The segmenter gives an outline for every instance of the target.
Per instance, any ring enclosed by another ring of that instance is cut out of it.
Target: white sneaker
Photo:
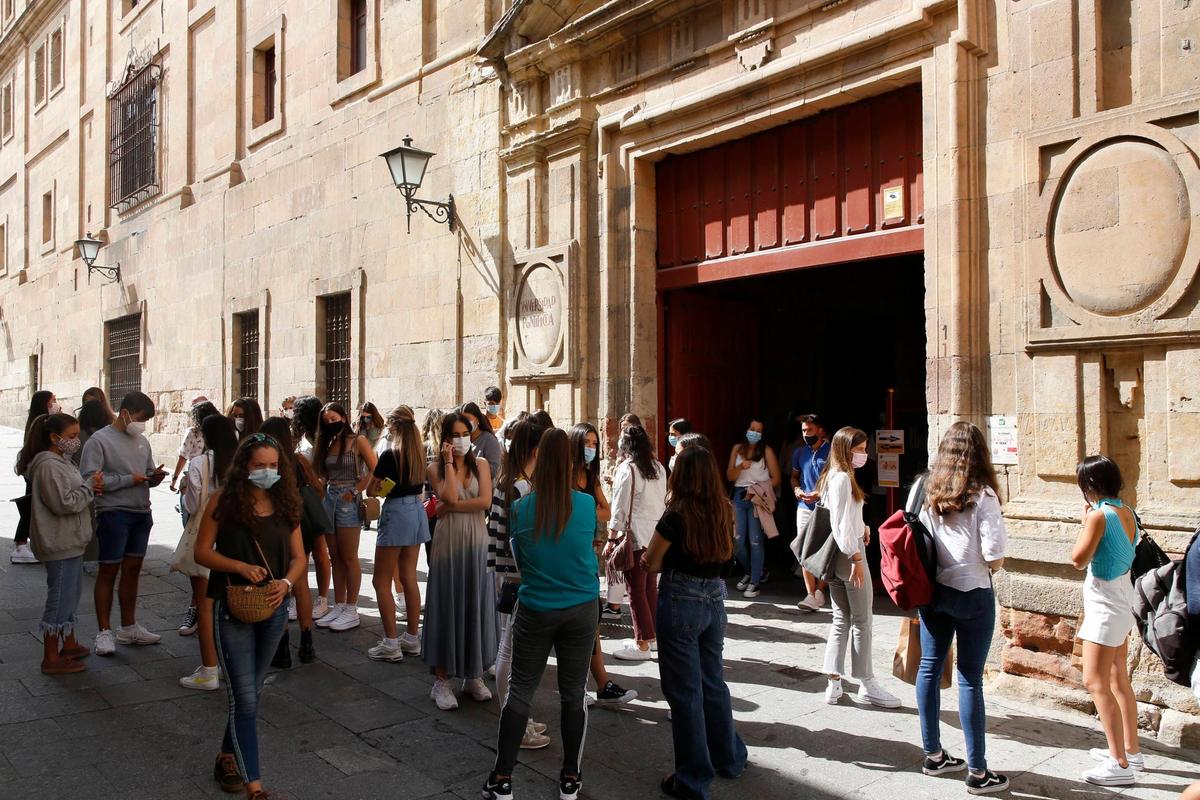
[[[1103,762],[1094,768],[1083,773],[1082,777],[1085,782],[1103,786],[1126,785],[1134,784],[1136,780],[1134,770],[1129,767],[1121,767],[1119,763],[1110,756]]]
[[[616,651],[612,654],[614,658],[624,661],[649,661],[653,659],[654,655],[652,650],[648,648],[645,650],[640,649],[635,642],[633,644]]]
[[[328,630],[340,632],[349,630],[359,626],[360,622],[358,611],[356,606],[346,604],[343,608],[342,614],[328,624]]]
[[[289,598],[288,607],[288,617],[289,621],[294,621],[298,619],[297,608],[297,604],[294,596]]]
[[[318,620],[324,616],[329,612],[330,608],[328,601],[324,596],[319,596],[313,604],[312,616],[313,620]]]
[[[28,543],[22,543],[15,546],[14,550],[10,553],[10,562],[14,564],[34,564],[39,563],[37,558],[33,553]]]
[[[220,689],[220,681],[218,675],[218,668],[215,667],[211,668],[199,666],[191,675],[184,677],[179,680],[180,685],[185,688],[207,691],[214,691]]]
[[[825,599],[824,593],[818,589],[804,598],[798,604],[798,608],[803,611],[814,612],[821,610],[824,607]]]
[[[395,593],[395,602],[397,614],[402,614],[406,613],[406,601],[404,593]]]
[[[435,702],[440,710],[446,711],[453,710],[458,708],[458,702],[451,684],[449,680],[441,680],[435,679],[430,696]]]
[[[113,633],[110,629],[100,630],[95,639],[93,651],[97,656],[110,656],[114,654],[116,649],[115,641]]]
[[[758,584],[750,583],[745,589],[743,593],[745,598],[753,598],[759,596],[760,593]]]
[[[403,653],[411,655],[419,655],[421,652],[421,642],[419,636],[405,632],[399,638],[399,644]]]
[[[745,575],[737,582],[736,587],[739,591],[744,591],[750,584],[750,575]]]
[[[116,642],[125,645],[137,645],[141,646],[157,644],[162,639],[160,635],[150,632],[139,623],[128,626],[123,626],[117,630],[115,636]]]
[[[874,679],[868,679],[862,681],[856,696],[858,702],[884,708],[897,708],[901,706],[901,700],[885,689]]]
[[[535,750],[547,747],[551,742],[550,737],[536,731],[531,723],[527,725],[525,734],[520,745],[521,749]]]
[[[1127,760],[1131,769],[1137,772],[1142,772],[1145,768],[1145,759],[1144,754],[1140,752],[1136,754],[1126,754]],[[1093,748],[1088,752],[1093,760],[1103,763],[1111,758],[1111,754],[1107,749],[1101,748]]]
[[[482,679],[477,678],[465,681],[464,687],[464,691],[468,694],[475,700],[479,702],[488,702],[494,697]]]
[[[836,705],[844,693],[842,682],[839,678],[835,680],[829,680],[827,686],[825,693],[825,703],[832,705]]]
[[[367,654],[370,659],[378,661],[397,662],[403,661],[404,655],[398,642],[394,645],[389,646],[385,640],[381,640],[378,644],[367,651]]]
[[[335,604],[327,609],[326,613],[318,618],[314,609],[314,623],[317,627],[328,628],[330,624],[340,617],[344,610],[344,604]]]

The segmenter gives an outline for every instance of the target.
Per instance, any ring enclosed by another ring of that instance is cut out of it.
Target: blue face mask
[[[762,433],[758,431],[748,430],[746,433],[746,441],[752,445],[758,444],[762,438]]]
[[[487,409],[487,413],[492,416],[499,416],[500,408],[499,404],[490,404],[486,407]]]
[[[678,446],[679,442],[679,437],[674,435],[668,435],[668,442],[670,447],[674,448]]]
[[[597,449],[594,447],[589,447],[585,446],[584,451],[584,459],[586,464],[591,464],[595,460],[597,453]]]
[[[278,481],[280,477],[278,470],[265,468],[249,472],[248,479],[256,486],[262,489],[267,490],[271,489]]]

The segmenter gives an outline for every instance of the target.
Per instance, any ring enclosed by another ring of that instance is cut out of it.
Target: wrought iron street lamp
[[[429,161],[434,153],[418,149],[412,146],[413,139],[407,135],[403,140],[403,144],[383,154],[395,184],[405,197],[408,230],[411,234],[411,217],[415,209],[421,209],[437,223],[447,223],[451,232],[455,229],[455,209],[453,195],[445,203],[415,198],[415,194],[420,187]]]
[[[100,273],[108,278],[112,282],[120,281],[120,267],[119,263],[110,266],[96,265],[95,261],[103,242],[93,237],[88,231],[83,238],[76,240],[75,244],[81,256],[87,265],[89,275],[94,272]]]

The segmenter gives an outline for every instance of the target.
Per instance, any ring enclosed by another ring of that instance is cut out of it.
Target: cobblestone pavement
[[[181,529],[172,496],[162,488],[153,492],[156,524],[141,583],[138,620],[164,636],[160,645],[141,648],[120,647],[113,658],[90,657],[86,674],[53,678],[40,675],[37,629],[45,593],[43,568],[9,564],[15,508],[0,502],[0,764],[0,798],[196,798],[221,796],[210,775],[226,714],[226,692],[202,693],[181,688],[176,681],[199,664],[195,641],[175,631],[187,603],[187,582],[166,566]],[[348,633],[317,632],[318,662],[271,674],[259,719],[265,785],[292,798],[475,798],[493,757],[498,705],[463,698],[460,710],[443,714],[430,702],[427,670],[416,657],[399,664],[369,662],[364,652],[381,635],[369,579],[363,582],[364,625]],[[739,728],[750,749],[751,763],[741,780],[714,784],[713,798],[776,800],[804,798],[958,798],[967,796],[959,778],[929,778],[920,774],[921,751],[913,688],[886,679],[905,704],[895,712],[824,704],[820,667],[828,614],[801,616],[793,609],[798,585],[792,580],[769,583],[754,602],[730,598],[725,662]],[[618,800],[658,797],[657,780],[671,768],[671,735],[654,663],[626,664],[609,659],[613,678],[639,692],[639,700],[618,709],[595,709],[590,717],[584,772],[584,797]],[[1011,796],[1023,798],[1101,798],[1118,793],[1080,783],[1076,776],[1090,764],[1085,748],[1104,744],[1095,720],[988,696],[989,762],[1012,779]],[[1133,798],[1173,798],[1198,774],[1196,753],[1170,753],[1147,748],[1147,773],[1121,795]],[[515,788],[521,798],[554,798],[561,752],[557,741],[545,750],[523,753]],[[879,598],[875,642],[877,670],[888,676],[900,620],[884,598]],[[10,469],[18,443],[18,433],[0,428],[0,490],[14,498],[23,488]],[[943,724],[945,745],[960,756],[965,748],[950,692]],[[557,703],[549,674],[535,704],[535,716],[556,726]],[[89,575],[81,610],[80,639],[89,643],[95,633]],[[632,632],[626,624],[603,626],[607,650]],[[372,569],[373,534],[363,542],[364,571]]]

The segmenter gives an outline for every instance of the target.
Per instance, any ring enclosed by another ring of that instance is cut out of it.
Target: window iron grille
[[[325,388],[327,401],[340,403],[347,407],[350,401],[350,353],[351,313],[350,293],[345,293],[324,297],[325,319]]]
[[[134,391],[141,391],[141,314],[136,314],[109,322],[106,326],[107,340],[108,397],[113,408],[118,408],[125,395]]]
[[[258,399],[258,381],[260,364],[259,360],[260,354],[259,315],[256,310],[239,315],[239,352],[238,383],[240,398]]]
[[[157,63],[151,62],[139,67],[132,64],[126,73],[126,79],[109,97],[110,132],[109,159],[109,207],[123,211],[155,195],[160,191],[158,162],[159,120],[158,105],[161,68]]]

